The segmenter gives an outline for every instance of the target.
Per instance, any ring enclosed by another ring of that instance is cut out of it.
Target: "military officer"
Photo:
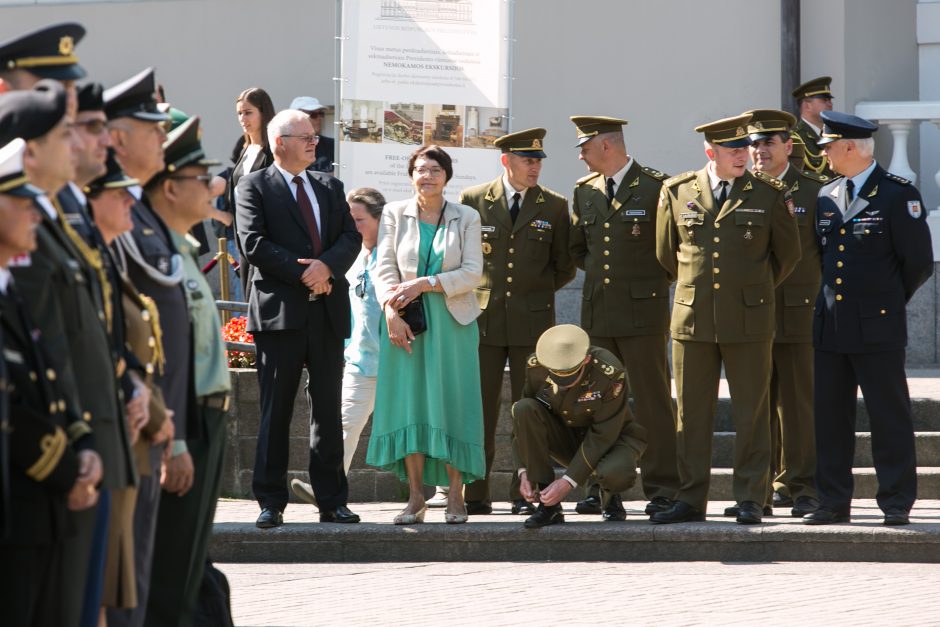
[[[812,413],[813,367],[812,334],[813,307],[821,280],[819,253],[815,235],[815,206],[819,190],[828,178],[810,171],[802,171],[789,165],[787,156],[792,152],[793,142],[790,132],[796,121],[795,117],[784,111],[765,109],[750,111],[751,119],[748,124],[751,158],[755,171],[759,171],[785,182],[793,199],[795,217],[799,230],[802,256],[795,269],[775,291],[776,325],[772,357],[773,363],[770,394],[773,453],[772,458],[773,485],[772,504],[776,507],[791,507],[791,516],[801,517],[818,507],[814,480],[815,470],[815,443]]]
[[[512,408],[515,433],[514,458],[522,494],[530,502],[538,502],[537,511],[523,523],[526,528],[537,528],[564,522],[561,501],[577,486],[592,478],[607,492],[617,494],[629,489],[635,483],[637,463],[645,448],[645,429],[634,420],[627,401],[625,372],[617,358],[605,349],[590,345],[589,335],[576,325],[564,324],[547,329],[538,340],[535,353],[529,357],[523,396]],[[552,459],[566,467],[565,475],[556,480]],[[606,520],[624,520],[617,517]]]
[[[807,524],[824,524],[850,521],[853,486],[852,474],[857,389],[860,385],[870,415],[874,464],[878,480],[877,503],[883,511],[885,525],[906,525],[916,496],[917,481],[913,425],[905,371],[906,305],[920,286],[931,276],[934,270],[931,238],[920,193],[909,181],[887,172],[873,159],[875,124],[855,116],[833,111],[825,111],[821,145],[834,170],[843,176],[821,188],[817,205],[816,225],[822,260],[822,287],[816,300],[813,334],[815,353],[815,429],[817,445],[816,481],[821,507],[803,518]]]
[[[572,228],[570,249],[576,265],[585,271],[582,299],[581,325],[590,335],[592,344],[610,350],[625,367],[628,390],[633,395],[637,421],[648,431],[648,446],[640,462],[644,493],[650,501],[646,507],[647,515],[669,508],[679,486],[675,439],[676,430],[666,349],[667,337],[669,278],[656,258],[655,242],[657,219],[656,206],[665,173],[641,165],[627,153],[622,128],[627,120],[600,116],[572,116],[577,129],[579,156],[592,172],[576,183],[572,204]],[[579,512],[597,511],[601,506],[596,496],[590,495],[576,507]],[[612,495],[612,502],[606,504],[609,516],[618,511],[625,516],[619,495]]]
[[[460,193],[460,202],[476,209],[481,214],[484,262],[483,279],[475,291],[482,310],[479,320],[481,388],[484,412],[484,441],[488,476],[492,466],[503,376],[507,360],[509,364],[512,401],[520,399],[525,378],[527,360],[539,336],[555,322],[555,292],[574,278],[576,271],[568,252],[569,221],[567,199],[537,183],[545,155],[543,145],[546,129],[533,128],[502,136],[494,143],[502,152],[500,160],[505,172],[494,181],[465,189]],[[465,496],[468,515],[492,512],[488,477],[466,486]],[[511,484],[509,496],[513,513],[534,513],[535,508],[520,496],[517,478]]]
[[[101,460],[92,448],[92,433],[89,424],[66,409],[62,384],[43,344],[9,271],[10,261],[36,252],[39,215],[35,200],[42,192],[28,183],[23,162],[27,143],[18,137],[0,148],[0,325],[6,373],[2,391],[9,396],[9,423],[3,425],[4,435],[10,437],[9,461],[9,534],[0,540],[0,561],[8,566],[0,570],[0,596],[6,625],[64,625],[76,622],[79,608],[65,606],[61,598],[67,587],[81,586],[85,573],[66,573],[58,567],[70,530],[66,510],[82,510],[94,506],[98,495],[95,486],[101,478]],[[11,105],[8,97],[0,96],[0,129]],[[29,131],[33,125],[24,123],[23,129]]]
[[[730,387],[736,433],[733,486],[734,496],[740,508],[736,521],[742,524],[760,523],[769,483],[770,438],[769,425],[769,391],[772,341],[775,328],[774,289],[789,275],[801,257],[799,234],[786,184],[762,172],[747,171],[748,114],[701,125],[695,130],[704,134],[708,164],[700,170],[683,173],[664,182],[659,205],[657,257],[676,284],[671,324],[674,369],[678,402],[678,452],[680,487],[676,502],[669,510],[652,514],[652,523],[668,523],[704,520],[708,497],[715,404],[722,364]]]
[[[85,29],[80,24],[69,22],[47,26],[16,37],[0,44],[0,92],[31,89],[40,79],[51,79],[61,82],[66,91],[68,114],[75,115],[77,100],[75,81],[86,76],[86,72],[80,64],[75,52],[75,47],[85,35]]]
[[[823,76],[808,81],[798,86],[792,92],[792,96],[796,99],[800,118],[793,131],[800,137],[804,145],[804,169],[829,177],[834,176],[825,156],[821,151],[818,143],[823,124],[820,112],[832,110],[831,77]]]

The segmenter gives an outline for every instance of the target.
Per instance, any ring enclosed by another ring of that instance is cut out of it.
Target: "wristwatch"
[[[432,290],[434,290],[438,284],[438,280],[436,276],[428,276],[427,279],[428,279],[428,283],[430,286]]]

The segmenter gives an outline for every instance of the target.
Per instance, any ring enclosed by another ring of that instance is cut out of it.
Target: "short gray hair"
[[[347,203],[358,202],[365,206],[370,216],[377,219],[381,216],[383,210],[386,203],[384,196],[377,190],[373,188],[364,187],[352,190],[347,195]]]
[[[867,138],[855,139],[849,140],[854,143],[857,151],[861,157],[868,158],[873,156],[875,145],[875,141],[873,137],[869,137]]]
[[[267,130],[268,143],[272,150],[276,145],[275,138],[290,134],[292,123],[303,120],[309,121],[309,116],[305,113],[299,110],[293,109],[286,109],[277,113],[271,120],[268,125]]]

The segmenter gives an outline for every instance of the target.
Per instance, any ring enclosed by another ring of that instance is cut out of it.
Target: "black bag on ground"
[[[230,588],[224,573],[217,569],[207,557],[205,565],[203,578],[197,603],[193,624],[202,627],[234,627],[234,623],[231,615]]]

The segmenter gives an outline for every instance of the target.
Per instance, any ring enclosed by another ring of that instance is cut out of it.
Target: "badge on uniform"
[[[170,266],[168,257],[160,257],[157,261],[156,267],[161,273],[166,274],[169,270]]]
[[[631,233],[632,236],[637,237],[641,235],[641,231],[638,223],[634,223]]]
[[[580,403],[589,402],[600,399],[602,396],[601,392],[597,391],[588,391],[578,397],[577,402]]]
[[[491,233],[495,232],[496,228],[495,226],[489,225],[485,225],[481,227],[481,232],[484,233]]]
[[[831,220],[827,219],[820,219],[818,222],[819,226],[823,227],[824,226],[828,226],[831,224]]]
[[[488,242],[483,242],[482,245],[482,250],[483,254],[488,255],[492,252],[492,245]]]
[[[624,375],[622,373],[619,379],[613,383],[612,388],[612,394],[613,398],[618,398],[622,391],[625,385]]]
[[[30,253],[22,253],[24,254],[17,255],[9,260],[8,267],[31,267],[31,258]]]
[[[912,218],[916,219],[920,218],[923,212],[920,201],[919,200],[907,201],[907,209]]]
[[[155,232],[153,229],[146,227],[145,226],[142,230],[142,235],[147,236],[151,236],[155,234]]]
[[[792,218],[795,214],[795,208],[793,200],[791,195],[788,191],[784,193],[784,201],[787,208]]]

